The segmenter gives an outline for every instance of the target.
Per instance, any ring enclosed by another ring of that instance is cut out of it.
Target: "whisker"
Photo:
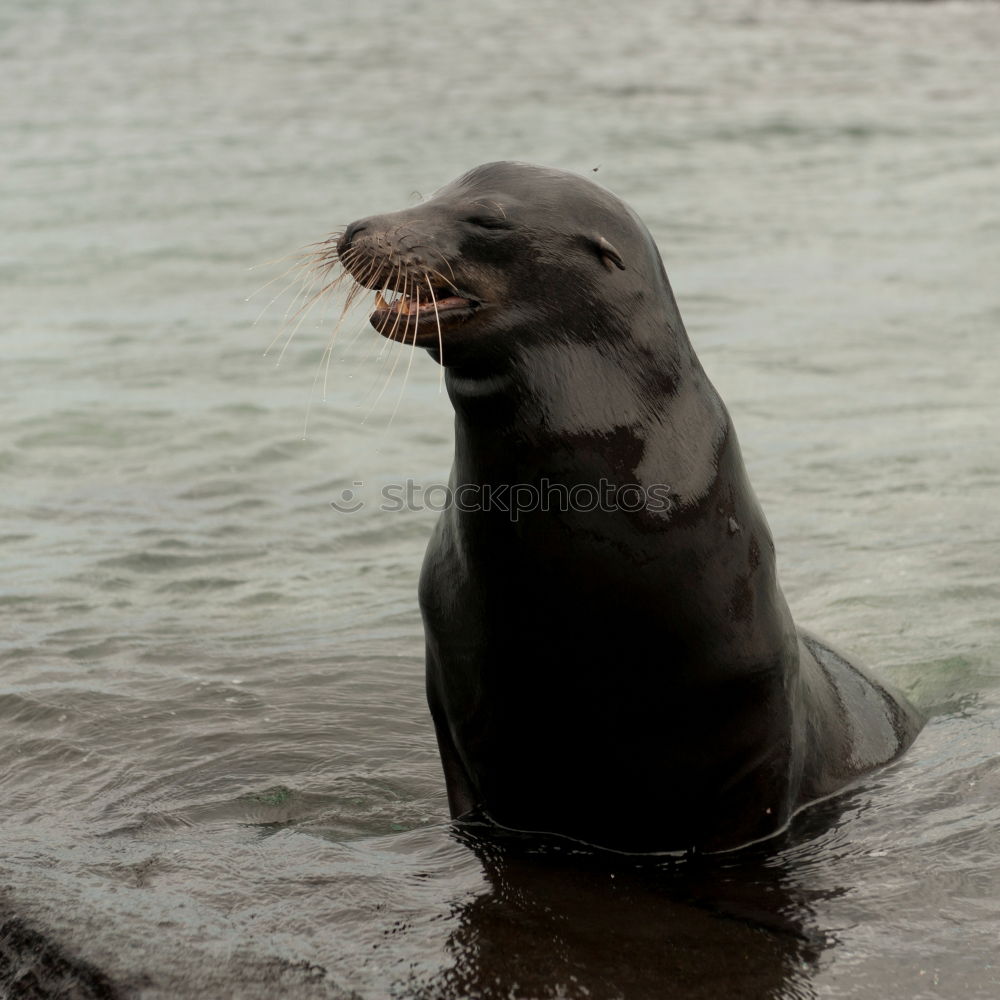
[[[349,296],[343,306],[329,339],[328,348],[325,354],[325,362],[322,395],[322,399],[325,403],[328,396],[328,385],[330,366],[337,336],[353,304]],[[355,341],[365,327],[361,327],[355,337]]]
[[[259,321],[271,306],[286,293],[291,288],[297,284],[301,285],[308,279],[308,273],[304,272],[295,277],[278,292],[263,308],[259,313],[252,325],[256,326]],[[280,337],[285,327],[284,320],[278,333],[268,345],[264,352],[265,358],[273,346]],[[290,268],[289,271],[296,269]],[[294,297],[297,298],[299,293]]]
[[[332,353],[336,331],[336,327],[334,332],[331,336],[317,365],[310,388],[304,420],[302,434],[302,441],[307,439],[309,422],[318,379],[320,372],[324,366],[324,361]],[[324,385],[324,393],[322,401],[326,402],[325,389],[325,383]]]
[[[246,301],[250,301],[266,288],[295,271],[305,272],[316,269],[319,257],[323,260],[322,266],[328,269],[337,261],[336,245],[343,234],[342,230],[330,234],[324,241],[307,245],[282,256],[250,266],[249,270],[281,263],[291,258],[296,259],[293,264],[261,285],[247,297]],[[264,308],[254,322],[254,326],[272,304],[285,293],[299,279],[292,279]]]
[[[343,227],[331,232],[321,240],[308,244],[302,249],[307,250],[314,248],[321,248],[331,246],[335,247],[346,231]]]
[[[286,311],[285,318],[278,336],[282,335],[291,322],[295,324],[284,343],[276,364],[280,364],[286,350],[297,331],[316,304],[326,296],[331,296],[334,291],[349,275],[348,270],[344,270],[323,284],[318,291],[314,291],[315,285],[325,277],[324,273],[315,271],[311,272],[311,280],[308,275],[303,280],[303,285]],[[351,293],[355,293],[360,286],[356,284],[352,286]],[[278,337],[268,346],[268,352]],[[327,268],[325,274],[329,273],[332,268]]]
[[[300,300],[307,298],[309,293],[319,279],[318,275],[311,271],[304,271],[301,277],[299,288],[286,308],[283,318],[283,328],[297,316]]]
[[[390,339],[384,336],[372,339],[372,345],[363,361],[359,361],[359,365],[367,365],[373,362],[384,363],[385,354],[390,350]],[[394,266],[394,270],[386,276],[385,282],[379,292],[384,296],[391,294],[395,291],[400,282],[403,268],[401,262],[397,262]],[[364,398],[368,401],[376,392],[378,387],[381,383],[384,372],[380,371],[374,376]],[[363,325],[354,335],[344,351],[351,350],[365,331]],[[390,333],[390,337],[398,324],[398,316]]]
[[[367,421],[374,411],[391,381],[399,361],[399,352],[394,356],[393,363],[380,391],[371,406],[363,422]],[[403,299],[408,298],[409,282],[409,274],[402,276],[404,281],[402,295]],[[401,312],[397,312],[396,318],[390,331],[389,340],[395,340],[395,335]],[[410,314],[408,312],[402,338],[405,342],[405,337],[409,324]]]
[[[350,247],[341,254],[335,253],[336,258],[342,263],[345,268],[352,270],[354,266],[363,258],[359,250],[355,247]]]
[[[276,365],[280,365],[288,346],[314,306],[319,301],[323,295],[336,281],[330,285],[321,287],[319,291],[315,293],[312,291],[316,283],[320,278],[316,275],[305,291],[305,300],[288,322],[293,321],[298,317],[279,354]]]
[[[432,274],[437,277],[457,295],[461,294],[457,286],[439,270],[431,267],[426,267],[426,271],[428,275]]]
[[[402,384],[392,413],[386,426],[386,431],[391,427],[402,400],[415,353],[420,315],[420,290],[419,285],[415,288],[416,308],[414,315],[414,331]],[[404,345],[405,343],[405,330],[404,332]]]
[[[381,354],[387,343],[383,336],[371,338],[366,357],[357,359],[354,372],[367,371],[371,362],[380,358]],[[344,348],[344,355],[345,359],[353,353],[353,349],[360,339],[368,330],[370,326],[370,315],[369,322],[363,323],[354,331]],[[367,402],[375,392],[381,378],[381,372],[373,375],[371,381],[362,398],[362,402]],[[386,286],[382,289],[377,289],[380,293],[388,290],[391,284],[387,282]]]
[[[292,301],[286,309],[282,322],[277,333],[268,345],[264,352],[266,358],[276,342],[284,336],[290,322],[289,315],[294,305],[303,296],[303,292],[308,292],[316,282],[316,277],[306,272],[289,284],[281,294],[298,281],[299,289],[293,297]],[[275,364],[279,364],[285,348],[289,345],[287,340]]]
[[[310,258],[312,252],[307,252],[304,247],[282,256],[250,265],[246,270],[253,271],[262,267],[280,264],[291,258],[297,258],[299,262],[291,267],[297,266]],[[269,282],[261,286],[261,288],[266,287]],[[272,278],[271,282],[278,279]]]
[[[355,276],[346,266],[358,264],[361,255],[349,248],[341,257],[330,254],[323,267],[317,270],[317,277],[327,276],[335,265],[344,264],[344,270],[328,281],[299,308],[295,315],[300,315],[296,327],[300,326],[309,311],[325,296],[329,304],[333,291],[349,276],[353,281],[314,372],[303,424],[303,440],[307,437],[311,413],[321,372],[323,376],[321,401],[326,402],[328,395],[328,386],[330,366],[336,345],[338,334],[353,305],[371,289],[361,283],[376,274],[380,265],[376,260],[364,260],[359,275]],[[325,323],[325,311],[318,325]]]
[[[244,300],[249,302],[266,288],[293,272],[297,271],[302,272],[309,266],[307,260],[303,259],[291,265],[282,272],[261,285]],[[277,298],[284,292],[279,292]],[[270,305],[276,300],[272,299]]]
[[[305,248],[315,259],[325,259],[339,256],[338,245],[344,234],[344,230],[339,230],[330,234],[326,239],[314,243]],[[353,249],[352,246],[347,249]]]
[[[330,364],[337,341],[337,335],[349,311],[349,303],[344,303],[339,316],[328,338],[323,352],[317,364],[310,389],[303,426],[302,439],[306,441],[311,411],[316,393],[316,387],[322,370],[323,376],[321,402],[325,403],[328,398],[328,384]],[[324,316],[318,325],[322,325],[326,321]]]
[[[399,320],[401,313],[397,311],[396,318],[390,331],[389,337],[382,341],[378,355],[381,360],[389,350],[389,344],[395,340],[395,332],[398,326]],[[396,271],[393,277],[393,286],[398,285],[401,278],[403,281],[403,290],[400,294],[401,298],[405,298],[408,279],[404,274],[404,269],[401,261],[397,266]]]
[[[442,391],[443,385],[444,358],[443,357],[443,340],[436,298],[433,287],[428,277],[425,274],[425,280],[428,286],[433,307],[437,329],[439,352],[439,376],[438,389],[439,395]]]
[[[450,262],[444,254],[439,250],[433,247],[427,247],[440,258],[447,267],[451,275],[451,280],[445,279],[443,275],[441,275],[442,279],[447,281],[457,293],[457,287],[454,282],[455,280],[455,274]]]

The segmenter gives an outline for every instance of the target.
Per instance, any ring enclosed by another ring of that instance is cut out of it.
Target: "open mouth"
[[[436,337],[438,328],[468,319],[480,308],[481,303],[471,298],[462,296],[451,290],[435,289],[418,289],[411,294],[391,293],[387,300],[379,290],[376,295],[375,305],[370,318],[372,324],[382,335],[392,339]]]

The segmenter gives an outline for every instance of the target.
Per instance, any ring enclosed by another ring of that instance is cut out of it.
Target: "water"
[[[1000,25],[995,4],[674,3],[510,2],[500,5],[175,0],[174,4],[7,0],[0,17],[3,75],[3,314],[0,759],[4,807],[0,923],[21,957],[5,973],[76,984],[74,995],[164,997],[994,997],[1000,993],[1000,634],[997,525],[1000,178]],[[261,353],[280,327],[287,296],[252,325],[271,292],[245,299],[283,267],[260,266],[363,214],[403,207],[475,164],[501,157],[546,163],[592,175],[634,205],[657,236],[696,349],[733,413],[751,475],[775,533],[783,586],[798,621],[850,649],[910,692],[934,717],[904,761],[798,826],[779,847],[701,865],[649,866],[464,843],[452,835],[423,690],[416,578],[433,511],[380,512],[377,493],[388,482],[443,482],[450,462],[451,413],[430,360],[394,363],[359,317],[332,362],[327,402],[312,387],[329,326],[303,325],[277,367]],[[366,503],[350,516],[329,506],[348,487]]]

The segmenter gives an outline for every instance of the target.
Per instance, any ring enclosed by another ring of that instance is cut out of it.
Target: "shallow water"
[[[80,996],[99,996],[105,979],[129,997],[996,997],[1000,990],[1000,656],[996,330],[1000,321],[999,12],[995,4],[677,3],[512,2],[488,11],[465,4],[194,2],[8,2],[0,13],[4,139],[3,312],[0,755],[4,809],[0,922],[37,929],[70,963]],[[381,512],[377,500],[385,483],[445,481],[450,461],[451,412],[429,359],[392,356],[359,316],[338,342],[325,403],[314,380],[331,324],[303,324],[277,366],[261,353],[281,327],[287,295],[264,312],[273,289],[245,299],[284,266],[266,263],[363,214],[406,206],[475,163],[504,157],[546,163],[592,175],[635,206],[657,237],[695,347],[729,407],[778,547],[780,576],[797,620],[853,651],[907,690],[933,717],[908,756],[849,795],[803,817],[778,846],[700,864],[605,863],[585,856],[470,843],[451,831],[423,690],[416,578],[433,511]],[[14,936],[41,979],[60,975],[34,939]],[[329,506],[348,487],[366,503],[350,516]]]

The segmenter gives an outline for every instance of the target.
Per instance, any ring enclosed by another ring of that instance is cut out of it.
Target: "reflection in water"
[[[591,852],[554,843],[539,845],[514,836],[484,838],[474,827],[456,830],[455,835],[477,854],[489,888],[458,908],[448,946],[454,963],[431,980],[398,984],[399,995],[418,998],[515,997],[622,997],[657,1000],[667,996],[693,1000],[718,997],[801,998],[816,996],[809,980],[831,938],[816,926],[812,904],[822,894],[798,886],[781,849],[799,843],[835,821],[839,807],[827,804],[795,824],[795,831],[771,843],[726,855],[642,858]]]

